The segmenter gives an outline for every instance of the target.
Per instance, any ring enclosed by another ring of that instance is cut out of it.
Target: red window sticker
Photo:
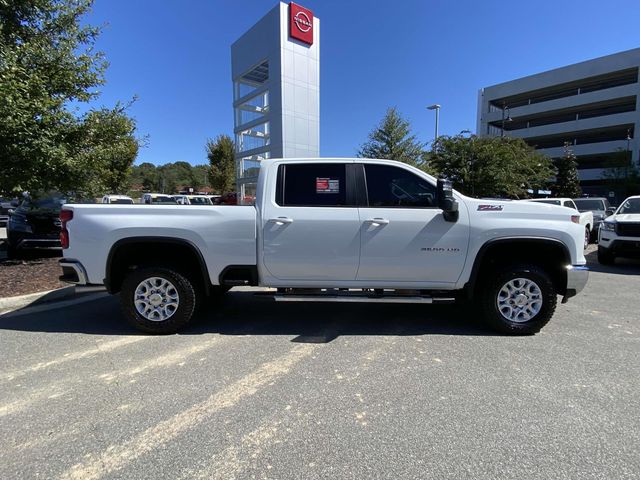
[[[323,178],[318,177],[316,180],[316,194],[322,194],[327,193],[334,194],[339,193],[340,189],[339,188],[339,179]]]

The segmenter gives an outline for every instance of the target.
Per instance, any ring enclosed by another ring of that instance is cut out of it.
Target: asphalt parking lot
[[[555,318],[538,336],[506,337],[494,334],[475,322],[473,313],[457,307],[302,304],[280,305],[232,290],[223,304],[208,308],[189,330],[179,335],[159,337],[139,335],[123,323],[116,298],[98,295],[83,303],[50,310],[34,309],[0,316],[2,359],[0,374],[0,478],[124,479],[145,478],[301,478],[469,478],[609,479],[638,478],[640,471],[640,316],[638,312],[640,262],[628,262],[604,269],[596,264],[585,292],[567,304],[559,305]]]

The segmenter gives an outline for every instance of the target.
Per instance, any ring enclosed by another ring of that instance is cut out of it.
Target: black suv
[[[66,197],[54,195],[36,199],[26,199],[11,213],[7,226],[7,253],[10,259],[19,257],[21,253],[28,250],[45,249],[61,249],[60,238],[61,223],[59,217],[61,207],[66,201]]]

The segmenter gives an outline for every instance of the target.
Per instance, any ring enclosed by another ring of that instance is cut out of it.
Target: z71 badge
[[[501,211],[503,210],[503,206],[501,205],[479,205],[477,209],[479,211]]]

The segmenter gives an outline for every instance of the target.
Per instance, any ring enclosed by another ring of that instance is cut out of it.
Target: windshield
[[[626,200],[620,207],[617,214],[640,214],[640,197],[638,198],[631,198]]]
[[[599,210],[604,211],[605,207],[602,200],[586,199],[576,199],[574,201],[580,211],[588,211]]]
[[[535,200],[536,202],[541,203],[549,204],[554,205],[561,205],[560,200],[554,200],[548,199],[550,200]]]
[[[43,209],[59,211],[63,204],[67,203],[67,199],[63,197],[43,197],[45,198],[31,199],[25,199],[19,208],[26,209],[38,210]]]
[[[175,204],[176,200],[173,198],[169,196],[159,196],[157,197],[152,197],[151,200],[152,203],[163,204]]]

